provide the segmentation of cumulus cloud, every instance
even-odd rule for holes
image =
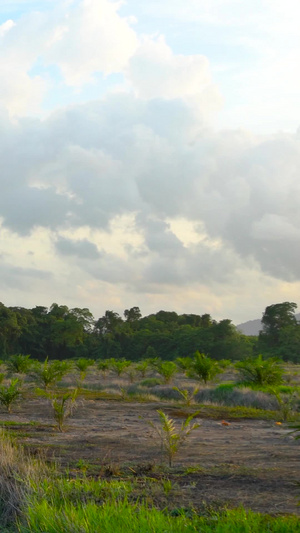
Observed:
[[[23,235],[40,226],[58,232],[84,227],[105,231],[109,235],[112,221],[118,216],[133,214],[136,230],[142,244],[127,248],[127,261],[117,253],[97,257],[97,242],[82,236],[78,243],[59,239],[56,245],[61,254],[85,255],[95,262],[91,267],[83,266],[93,275],[121,281],[141,286],[157,282],[183,283],[187,280],[215,280],[219,282],[232,277],[233,273],[244,265],[250,265],[280,279],[295,280],[300,278],[298,250],[300,217],[299,213],[300,193],[298,170],[300,163],[300,138],[296,135],[278,135],[271,137],[257,137],[241,131],[215,132],[206,128],[191,115],[190,107],[182,102],[157,100],[145,101],[131,95],[110,95],[104,100],[57,113],[44,122],[24,120],[12,126],[4,119],[0,211],[4,227]],[[179,218],[190,221],[199,226],[199,244],[186,246],[167,221]],[[181,128],[174,128],[177,114],[185,117]],[[170,112],[174,119],[166,124],[165,117]]]
[[[59,72],[66,84],[79,88],[92,80],[95,73],[109,74],[123,71],[129,59],[134,53],[138,44],[138,39],[128,20],[118,15],[120,4],[106,0],[82,0],[78,2],[55,2],[45,11],[38,10],[26,13],[16,20],[9,19],[0,26],[0,59],[1,63],[0,76],[0,99],[3,106],[13,115],[21,115],[27,112],[37,112],[48,90],[56,84]]]
[[[175,98],[187,99],[200,107],[203,112],[215,110],[219,107],[221,100],[219,92],[212,82],[210,72],[209,63],[206,57],[199,55],[175,55],[165,41],[164,36],[154,39],[145,37],[139,48],[130,60],[127,70],[127,77],[130,81],[139,97],[148,99],[154,98],[177,99]]]
[[[102,72],[107,75],[113,72],[119,72],[123,70],[129,58],[134,52],[138,43],[137,37],[126,19],[120,17],[117,12],[121,3],[113,3],[107,0],[83,0],[76,6],[67,12],[51,30],[51,35],[46,43],[44,54],[45,62],[58,65],[67,83],[71,85],[80,85],[88,81],[94,72]]]
[[[15,22],[13,20],[9,19],[7,21],[0,25],[0,38],[2,38],[9,30],[15,26]]]
[[[219,307],[221,296],[230,301],[225,290],[239,296],[240,286],[250,280],[261,285],[269,283],[271,294],[276,279],[291,283],[300,280],[299,254],[300,234],[300,189],[298,171],[300,164],[300,134],[282,134],[260,136],[240,130],[215,131],[206,119],[220,104],[218,92],[213,84],[207,59],[203,55],[176,55],[162,37],[138,37],[130,25],[130,21],[120,16],[120,4],[102,0],[82,0],[74,2],[54,2],[52,12],[30,14],[15,21],[9,20],[0,27],[1,50],[0,99],[14,120],[2,108],[0,118],[0,141],[1,163],[0,184],[1,250],[7,250],[10,263],[1,265],[2,286],[23,290],[36,284],[47,284],[50,275],[44,264],[51,265],[54,287],[65,296],[74,282],[78,294],[94,296],[95,290],[104,290],[117,301],[116,291],[126,294],[145,294],[153,303],[155,295],[180,293],[183,302],[185,293],[200,290]],[[97,73],[124,72],[127,81],[126,92],[109,93],[97,100],[59,110],[44,118],[15,118],[21,113],[38,105],[49,83],[48,77],[34,74],[37,59],[41,70],[53,67],[70,86],[83,86]],[[21,240],[23,259],[26,246],[35,252],[20,266],[19,252]],[[31,32],[38,36],[34,44],[27,38]],[[183,238],[193,227],[193,239]]]

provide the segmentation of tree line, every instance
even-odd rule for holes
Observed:
[[[170,360],[191,355],[197,350],[215,359],[243,360],[259,353],[269,356],[278,356],[286,360],[300,362],[300,327],[294,315],[297,305],[289,302],[268,306],[263,316],[263,330],[258,337],[249,337],[239,333],[229,318],[217,322],[208,314],[177,314],[176,312],[162,311],[143,317],[138,306],[125,310],[122,316],[108,309],[102,317],[95,319],[88,308],[76,308],[70,309],[66,306],[53,303],[50,307],[38,306],[31,309],[20,307],[7,307],[0,302],[0,358],[5,359],[15,353],[29,354],[40,361],[46,358],[61,360],[71,358],[91,357],[95,359],[120,358],[136,361],[145,358],[158,357],[163,360]]]

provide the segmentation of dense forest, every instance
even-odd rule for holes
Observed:
[[[70,309],[66,306],[53,303],[50,308],[40,306],[30,309],[19,307],[7,307],[0,302],[0,357],[4,359],[15,353],[29,354],[36,359],[43,360],[47,357],[57,359],[85,357],[102,358],[124,358],[134,361],[144,358],[157,357],[170,360],[191,355],[197,350],[217,359],[241,360],[260,353],[266,356],[277,356],[287,361],[300,362],[300,326],[295,317],[296,304],[291,302],[269,305],[262,317],[263,329],[258,337],[250,337],[240,334],[229,319],[219,321],[213,320],[209,314],[183,314],[179,315],[175,312],[162,311],[142,317],[139,307],[133,307],[124,311],[123,317],[113,311],[107,310],[102,317],[95,319],[88,308],[76,308]]]

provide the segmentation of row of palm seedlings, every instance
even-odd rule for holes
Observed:
[[[204,354],[197,352],[191,357],[179,358],[175,361],[162,361],[158,358],[145,360],[135,363],[121,359],[111,359],[95,361],[87,358],[82,358],[75,361],[59,361],[47,359],[42,363],[33,359],[28,355],[17,354],[10,357],[8,361],[2,363],[3,371],[0,375],[0,403],[10,412],[15,402],[27,391],[31,391],[50,400],[55,413],[59,411],[71,414],[77,396],[84,393],[91,385],[85,381],[88,376],[101,375],[103,380],[99,390],[117,392],[123,400],[132,397],[139,399],[153,399],[181,401],[185,405],[209,403],[213,404],[252,407],[259,409],[279,410],[282,419],[286,420],[299,409],[299,388],[290,383],[281,362],[273,359],[265,359],[261,356],[233,364],[228,361],[218,362]],[[235,378],[229,382],[212,384],[213,380],[218,380],[225,371]],[[120,385],[120,379],[127,380],[127,386]],[[61,381],[68,376],[73,379],[66,383]],[[118,378],[117,384],[113,384],[114,377]],[[108,384],[108,375],[111,379]]]

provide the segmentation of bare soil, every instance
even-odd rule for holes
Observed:
[[[166,459],[162,457],[158,439],[148,422],[158,422],[157,408],[161,408],[180,425],[182,421],[182,409],[171,403],[134,403],[129,401],[92,399],[80,401],[72,419],[68,419],[64,433],[58,432],[54,425],[49,402],[44,397],[25,400],[12,414],[0,413],[1,421],[12,421],[16,423],[11,428],[21,442],[33,452],[43,449],[49,459],[53,458],[76,475],[80,465],[88,464],[87,475],[125,478],[131,475],[140,489],[135,495],[149,496],[149,501],[161,507],[182,507],[225,506],[234,507],[242,505],[249,509],[272,514],[283,513],[299,513],[300,488],[297,484],[300,480],[300,442],[293,439],[286,424],[278,425],[273,421],[255,420],[239,420],[227,421],[229,425],[224,425],[221,420],[213,420],[201,417],[201,410],[196,421],[201,424],[190,436],[175,458],[173,468],[166,467]],[[160,489],[147,494],[147,480],[159,485]],[[166,479],[172,482],[168,489],[161,489]]]

